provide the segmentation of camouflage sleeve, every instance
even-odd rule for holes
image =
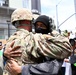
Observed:
[[[71,47],[69,41],[66,37],[64,37],[61,35],[54,34],[53,36],[49,35],[36,34],[28,33],[30,32],[23,30],[21,30],[19,31],[13,34],[15,35],[11,36],[8,42],[10,43],[10,41],[15,40],[15,42],[14,46],[20,45],[21,47],[22,45],[22,50],[24,50],[23,57],[23,58],[27,58],[29,54],[30,55],[31,54],[32,55],[36,58],[40,57],[42,55],[54,58],[57,58],[62,59],[68,57],[71,53]]]
[[[46,36],[42,35],[36,34],[34,36],[35,49],[33,49],[31,53],[36,57],[39,57],[41,55],[47,56],[53,58],[63,59],[68,57],[69,55],[70,57],[71,51],[71,46],[69,42],[69,39],[59,34],[55,34],[54,36],[48,35],[44,35]],[[56,36],[55,37],[55,35],[56,35]]]

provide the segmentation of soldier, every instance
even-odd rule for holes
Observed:
[[[28,32],[27,30],[29,30],[28,27],[31,29],[31,19],[29,18],[33,17],[27,14],[29,14],[28,10],[26,11],[27,10],[23,10],[26,12],[22,13],[23,12],[22,8],[21,11],[19,8],[19,11],[17,10],[14,11],[12,15],[12,20],[11,18],[13,25],[14,25],[18,28],[22,28],[23,27],[24,29],[20,29],[12,35],[9,39],[7,44],[6,45],[6,49],[5,51],[10,47],[11,48],[13,48],[13,50],[17,50],[17,47],[21,47],[20,51],[21,49],[22,51],[22,55],[21,57],[17,57],[13,59],[16,61],[11,60],[13,61],[10,60],[10,62],[15,64],[16,69],[15,67],[16,72],[15,70],[14,74],[12,71],[10,71],[14,66],[15,65],[11,64],[12,65],[13,65],[11,69],[7,66],[10,66],[11,68],[10,63],[7,60],[6,66],[7,70],[9,70],[11,73],[11,75],[18,75],[16,74],[21,73],[21,67],[22,65],[26,65],[22,68],[22,71],[23,71],[26,66],[26,68],[25,73],[27,74],[24,74],[24,72],[22,72],[24,75],[28,75],[28,74],[30,75],[29,67],[31,71],[31,73],[32,75],[36,75],[38,71],[36,68],[36,71],[34,71],[35,67],[39,65],[35,65],[31,67],[31,64],[37,64],[43,62],[42,56],[46,56],[52,58],[63,59],[69,56],[71,53],[70,45],[68,39],[54,32],[53,36],[48,35],[36,34],[32,34],[32,32]],[[46,74],[47,75],[53,74],[51,73],[54,71],[49,72],[47,72],[50,71],[51,67],[49,70],[48,68],[48,71],[44,72],[42,71],[43,72],[42,75]],[[14,42],[14,44],[10,44],[13,40]],[[42,67],[41,67],[40,66],[40,70],[43,70],[41,69]],[[4,51],[4,55],[6,55],[6,54]],[[11,55],[8,57],[12,57]],[[45,65],[47,63],[42,64]],[[25,29],[26,27],[26,30],[23,30]],[[18,51],[14,51],[16,52]],[[12,54],[14,54],[13,52]],[[52,66],[51,64],[50,66]],[[43,69],[44,67],[43,65]]]

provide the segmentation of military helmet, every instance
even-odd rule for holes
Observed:
[[[15,22],[21,20],[27,20],[31,21],[33,17],[32,16],[32,12],[29,10],[25,8],[20,8],[18,9],[17,9],[12,13],[11,18],[11,23],[14,25]]]
[[[37,14],[33,14],[34,21],[35,20],[41,15]]]
[[[38,10],[34,9],[32,11],[34,21],[35,20],[40,16],[40,12]]]

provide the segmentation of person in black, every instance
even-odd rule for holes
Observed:
[[[70,60],[72,72],[72,75],[76,75],[76,38],[72,39],[70,39],[70,42],[72,46],[73,51],[71,57],[70,55]]]
[[[49,17],[45,15],[40,15],[35,21],[34,25],[35,27],[35,32],[38,33],[47,34],[51,33],[53,29],[57,29],[56,28],[53,23],[53,26],[51,22],[54,21]],[[56,60],[51,58],[45,57],[44,58],[45,63],[46,61],[51,62],[49,61]],[[61,69],[60,69],[57,75],[62,75],[62,73]],[[64,60],[60,60],[61,65],[63,61]]]

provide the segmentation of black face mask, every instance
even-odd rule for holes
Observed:
[[[49,32],[49,30],[40,28],[35,28],[35,32],[37,33],[48,34]]]

